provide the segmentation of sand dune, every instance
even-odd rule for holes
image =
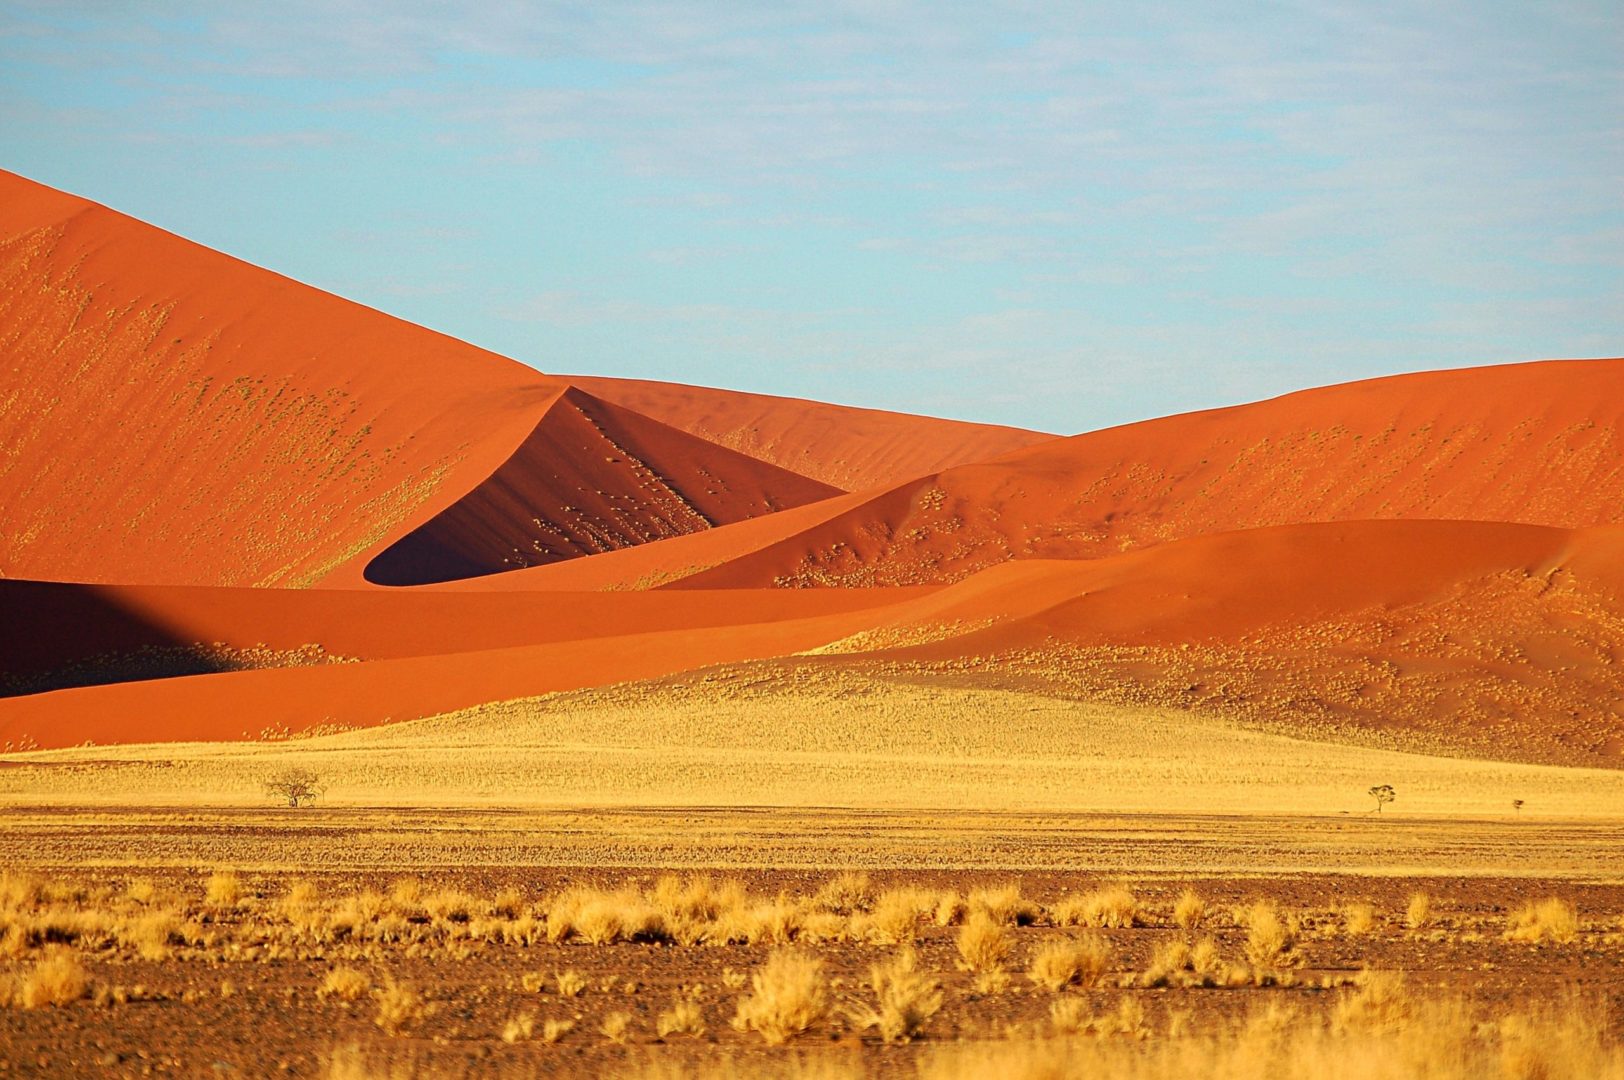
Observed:
[[[805,400],[641,380],[571,376],[570,381],[599,396],[716,443],[851,492],[906,480],[958,465],[987,459],[1013,450],[1048,441],[1054,437],[1021,429],[930,418]]]
[[[789,537],[757,545],[750,526],[735,527],[743,556],[687,579],[695,587],[913,584],[956,580],[1011,558],[1095,558],[1194,535],[1303,522],[1369,519],[1462,519],[1577,527],[1624,522],[1624,445],[1616,431],[1624,416],[1624,360],[1550,362],[1416,374],[1323,388],[1249,405],[1161,419],[1054,441],[885,489]]]

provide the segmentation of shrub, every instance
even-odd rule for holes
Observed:
[[[56,948],[40,959],[18,985],[14,997],[16,1004],[22,1008],[30,1010],[48,1006],[65,1006],[84,997],[88,988],[89,980],[77,956],[66,948]]]
[[[318,775],[311,769],[296,766],[284,769],[267,778],[263,786],[267,796],[286,801],[288,807],[295,808],[313,801],[321,796],[325,790]]]
[[[764,966],[751,977],[752,992],[740,1001],[733,1024],[738,1030],[756,1030],[769,1045],[780,1045],[826,1019],[831,1009],[821,961],[805,954],[779,950],[771,955]]]
[[[1051,910],[1052,918],[1057,926],[1070,926],[1075,925],[1102,928],[1125,928],[1135,926],[1140,920],[1140,909],[1137,900],[1131,891],[1121,886],[1113,886],[1062,901]]]
[[[234,870],[222,869],[214,872],[207,880],[205,887],[206,900],[209,905],[222,908],[234,908],[242,901],[244,890],[241,882]]]
[[[1176,925],[1184,930],[1193,930],[1200,926],[1206,915],[1206,903],[1192,888],[1186,888],[1174,905],[1173,918]]]
[[[852,1011],[853,1018],[861,1028],[876,1027],[885,1043],[904,1042],[919,1036],[944,1002],[939,982],[917,970],[917,957],[912,949],[904,949],[890,963],[872,965],[869,984],[876,998],[875,1007],[861,1006]]]
[[[629,1034],[631,1019],[630,1013],[623,1011],[615,1011],[607,1015],[600,1025],[599,1030],[604,1037],[614,1043],[623,1045],[629,1041]]]
[[[1374,927],[1376,913],[1374,905],[1368,902],[1355,902],[1347,905],[1343,910],[1344,932],[1350,936],[1362,936],[1371,932]]]
[[[965,970],[976,973],[1001,971],[1012,950],[1012,940],[1006,928],[983,911],[977,910],[968,917],[956,938],[956,946]]]
[[[1410,895],[1406,911],[1405,922],[1406,927],[1413,931],[1417,931],[1425,927],[1431,919],[1432,911],[1432,904],[1430,896],[1426,892],[1416,891]]]
[[[367,993],[371,986],[369,978],[358,970],[350,967],[339,967],[328,972],[317,992],[320,997],[335,997],[348,1001],[357,1000]]]
[[[1033,982],[1051,991],[1058,991],[1074,983],[1088,989],[1096,986],[1110,965],[1110,950],[1106,941],[1097,934],[1089,934],[1077,939],[1056,938],[1040,948],[1034,955],[1029,968],[1029,975]]]
[[[697,1038],[704,1034],[705,1028],[702,1010],[698,1003],[690,999],[679,998],[670,1008],[659,1015],[656,1022],[656,1033],[662,1040],[675,1035],[685,1035]]]
[[[396,981],[393,977],[388,977],[382,988],[374,992],[378,1005],[374,1023],[388,1035],[395,1036],[402,1034],[431,1015],[433,1009],[411,984]]]
[[[1552,897],[1536,902],[1529,902],[1509,917],[1505,936],[1507,940],[1535,944],[1545,941],[1562,944],[1573,942],[1579,934],[1579,922],[1577,912],[1573,905],[1559,898]]]
[[[1263,973],[1298,964],[1302,958],[1296,953],[1297,931],[1294,920],[1284,918],[1273,902],[1259,901],[1251,906],[1244,915],[1248,934],[1245,946],[1247,960]]]

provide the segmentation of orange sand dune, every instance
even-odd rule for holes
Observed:
[[[380,584],[411,585],[478,577],[529,566],[560,562],[709,529],[841,494],[836,488],[712,444],[572,388],[555,401],[513,457],[469,494],[374,558],[365,570],[367,579]]]
[[[100,670],[127,677],[141,677],[144,656],[158,675],[167,668],[205,665],[213,657],[228,666],[278,666],[340,659],[373,660],[473,651],[649,632],[805,619],[887,606],[918,594],[918,590],[735,591],[717,595],[703,592],[529,593],[506,591],[467,594],[418,590],[282,590],[180,586],[124,586],[0,580],[0,607],[8,616],[0,629],[0,676],[22,689],[51,684],[50,672],[65,673],[55,684],[66,685],[76,672],[94,678]]]
[[[602,397],[705,439],[851,492],[901,481],[1048,441],[1055,437],[1021,429],[915,416],[804,400],[640,380],[570,376],[569,381]]]
[[[51,748],[94,743],[236,740],[336,726],[367,726],[541,693],[657,677],[708,665],[780,656],[813,647],[855,632],[874,619],[869,611],[849,610],[796,618],[781,604],[782,590],[765,594],[707,598],[711,611],[722,610],[737,622],[724,626],[709,625],[703,608],[690,609],[691,623],[683,628],[437,655],[239,671],[65,689],[0,700],[0,748]],[[382,631],[355,624],[350,632],[371,636]],[[678,622],[669,611],[664,619],[646,619],[649,625]],[[882,592],[859,602],[870,603],[888,598]],[[638,618],[622,619],[627,628],[639,625]],[[755,616],[779,621],[749,622]]]
[[[732,522],[833,495],[836,487],[693,435],[493,354],[276,275],[81,199],[0,171],[0,447],[0,576],[60,580],[294,587],[367,583],[418,583],[560,560]],[[963,436],[962,454],[1005,449],[1040,435],[773,400],[760,426],[781,456],[900,462],[951,457],[948,441]],[[723,401],[727,394],[651,385],[639,392],[674,403]],[[686,421],[737,414],[737,406],[706,404]],[[913,460],[900,448],[901,432],[918,443]]]
[[[894,486],[815,522],[797,535],[759,545],[766,522],[732,527],[742,556],[683,582],[701,588],[776,585],[879,585],[953,581],[1005,560],[1096,558],[1189,536],[1299,522],[1422,518],[1488,520],[1573,527],[1624,522],[1624,360],[1547,362],[1408,375],[1312,390],[1251,405],[1171,417],[1055,441]]]
[[[1421,732],[1445,747],[1469,746],[1488,755],[1624,765],[1624,526],[1574,530],[1496,523],[1439,521],[1359,521],[1278,527],[1200,537],[1094,561],[1006,563],[895,609],[842,650],[987,673],[1015,669],[1095,695],[1133,703],[1211,710],[1312,734],[1317,726]]]

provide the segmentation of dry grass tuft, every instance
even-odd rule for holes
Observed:
[[[563,997],[570,998],[576,997],[583,993],[587,987],[588,983],[586,978],[572,969],[555,974],[555,986],[558,994]]]
[[[984,911],[976,910],[967,918],[956,938],[956,945],[963,969],[978,974],[1001,971],[1009,957],[1013,946],[1012,938],[1004,924],[994,919]]]
[[[1113,886],[1061,901],[1051,909],[1051,916],[1056,926],[1083,926],[1099,928],[1125,928],[1137,925],[1141,922],[1140,905],[1132,892],[1123,886]]]
[[[1426,927],[1432,918],[1432,903],[1431,898],[1426,892],[1416,891],[1411,894],[1408,900],[1405,917],[1405,927],[1412,931],[1418,931]]]
[[[1559,898],[1552,897],[1535,902],[1530,901],[1509,917],[1504,937],[1509,941],[1536,944],[1547,941],[1559,944],[1571,943],[1578,938],[1580,927],[1578,915],[1574,905]]]
[[[434,1009],[411,984],[400,982],[389,976],[381,988],[374,992],[379,1007],[373,1022],[387,1035],[396,1036],[403,1034],[430,1016]]]
[[[1207,905],[1200,895],[1190,888],[1186,888],[1175,903],[1173,911],[1173,918],[1175,925],[1184,930],[1198,929],[1206,917]]]
[[[524,1012],[510,1019],[504,1024],[501,1034],[501,1038],[504,1043],[511,1044],[530,1040],[534,1035],[536,1019],[535,1014],[531,1012]]]
[[[205,898],[208,905],[212,907],[229,909],[237,907],[243,900],[245,893],[244,886],[235,871],[230,869],[218,869],[208,878],[205,885]]]
[[[548,1019],[543,1025],[541,1037],[542,1042],[549,1045],[557,1043],[574,1030],[575,1025],[573,1021],[558,1019]]]
[[[844,871],[823,885],[813,899],[814,906],[842,914],[849,914],[866,909],[872,902],[874,893],[867,873]]]
[[[1277,906],[1269,901],[1258,901],[1245,911],[1243,919],[1247,932],[1245,950],[1248,961],[1262,973],[1274,972],[1284,968],[1296,966],[1303,961],[1297,949],[1299,929],[1295,918],[1283,916]]]
[[[599,1027],[600,1033],[608,1040],[619,1045],[624,1045],[630,1041],[631,1014],[624,1011],[615,1011],[606,1015]]]
[[[696,1038],[703,1036],[705,1029],[702,1009],[697,1002],[686,998],[678,998],[673,1005],[658,1016],[656,1023],[656,1032],[659,1038],[666,1039],[676,1035],[684,1035]]]
[[[0,994],[20,1009],[31,1010],[49,1006],[66,1006],[85,997],[89,986],[89,979],[76,954],[65,948],[58,947],[50,950],[34,964],[31,970],[16,981],[9,994]]]
[[[1374,929],[1376,920],[1376,910],[1373,904],[1366,902],[1354,902],[1346,905],[1343,910],[1343,930],[1347,936],[1363,936],[1368,934]]]
[[[318,997],[335,997],[347,1001],[355,1001],[368,993],[371,988],[371,980],[360,971],[351,967],[340,967],[329,971],[318,990]]]
[[[737,1030],[756,1030],[769,1045],[780,1045],[827,1019],[831,1006],[822,961],[807,954],[782,950],[773,953],[762,968],[751,977],[752,992],[740,1001],[733,1024]]]
[[[1024,898],[1019,885],[1011,883],[992,888],[985,888],[972,891],[967,898],[967,909],[972,916],[979,912],[999,923],[1026,926],[1036,922],[1042,912],[1041,906]]]
[[[917,956],[911,948],[904,950],[888,963],[871,966],[869,984],[877,1000],[874,1006],[860,1005],[851,1009],[851,1016],[860,1028],[876,1027],[886,1043],[906,1042],[919,1036],[944,1003],[940,983],[917,970]]]
[[[1076,939],[1056,938],[1039,948],[1034,955],[1029,968],[1029,976],[1034,983],[1056,993],[1071,984],[1091,989],[1097,985],[1111,964],[1111,952],[1108,944],[1101,935],[1090,933]]]

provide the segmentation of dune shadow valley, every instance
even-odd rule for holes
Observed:
[[[0,172],[0,1077],[530,1077],[1039,1080],[1091,1077],[1624,1080],[1624,359],[1553,359],[1401,374],[1069,435],[645,379],[550,373],[287,278],[21,175]]]

